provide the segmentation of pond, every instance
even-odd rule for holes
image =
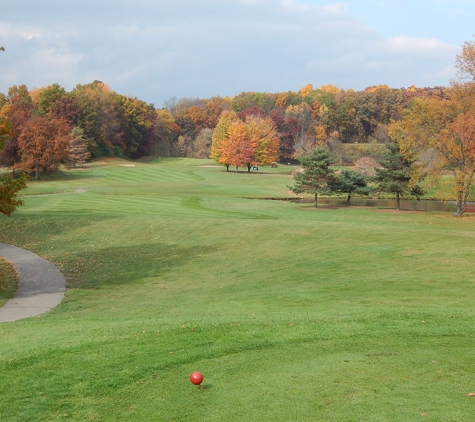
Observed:
[[[451,212],[455,213],[456,209],[455,201],[420,200],[400,199],[400,210],[407,210],[428,211],[447,212]],[[379,207],[384,208],[396,208],[396,199],[375,199],[356,197],[351,199],[351,206]],[[342,207],[347,206],[346,198],[330,198],[318,197],[318,205],[328,205]],[[314,203],[313,198],[292,200],[292,202],[301,203]],[[475,212],[475,203],[473,202],[467,204],[467,208],[466,212]]]

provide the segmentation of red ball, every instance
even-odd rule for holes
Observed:
[[[202,383],[203,379],[203,375],[199,372],[193,372],[190,376],[190,381],[195,385],[199,385]]]

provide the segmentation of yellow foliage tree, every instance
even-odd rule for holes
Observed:
[[[325,128],[319,125],[315,127],[315,133],[316,145],[318,146],[322,146],[326,144],[327,140],[327,136]]]
[[[313,85],[311,84],[306,84],[300,91],[301,95],[304,96],[305,96],[312,91],[313,91]]]
[[[284,110],[287,108],[287,104],[289,95],[287,92],[283,92],[278,94],[275,104],[275,107]]]
[[[466,41],[462,47],[462,53],[456,56],[456,61],[455,65],[459,76],[463,79],[470,79],[475,80],[475,41]]]
[[[424,165],[425,169],[432,178],[439,177],[443,171],[450,171],[454,177],[454,186],[453,190],[456,200],[456,215],[461,216],[465,211],[475,171],[475,84],[470,82],[465,84],[454,84],[448,93],[449,99],[442,99],[434,97],[428,98],[415,98],[411,107],[405,110],[401,121],[392,123],[389,128],[389,135],[399,143],[402,152],[407,156],[416,158]]]
[[[342,91],[338,88],[330,84],[326,84],[328,85],[322,85],[320,88],[321,91],[328,92],[335,95],[341,92]]]

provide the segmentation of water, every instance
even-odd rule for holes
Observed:
[[[450,212],[455,213],[456,209],[456,205],[455,201],[420,200],[422,201],[402,199],[400,201],[400,210],[432,211],[443,212]],[[376,207],[396,209],[396,199],[377,199],[361,198],[352,198],[350,205],[355,206]],[[341,207],[347,206],[346,198],[322,198],[318,197],[318,205],[329,205]],[[467,203],[467,208],[466,212],[475,212],[475,203]],[[294,200],[298,203],[314,203],[313,197],[308,199]]]

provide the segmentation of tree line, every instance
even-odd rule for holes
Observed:
[[[213,135],[224,112],[233,114],[234,121],[240,120],[256,127],[268,126],[267,131],[273,131],[279,145],[275,152],[275,142],[268,155],[274,161],[286,162],[296,160],[322,144],[336,152],[343,143],[384,143],[389,141],[388,129],[391,122],[401,120],[404,111],[415,98],[429,98],[446,99],[448,88],[424,88],[392,89],[384,85],[368,88],[363,91],[344,90],[328,85],[317,88],[307,85],[298,92],[270,93],[245,92],[233,97],[215,97],[208,99],[168,99],[161,110],[141,100],[116,93],[99,80],[85,85],[78,85],[69,92],[57,84],[29,91],[25,85],[11,86],[6,94],[0,92],[0,134],[5,140],[5,146],[0,155],[0,165],[34,174],[37,179],[42,172],[53,171],[62,163],[74,165],[99,157],[110,156],[137,158],[147,155],[178,156],[205,158],[217,155],[213,143]],[[347,163],[349,158],[339,153],[340,160]],[[231,132],[239,130],[235,124]]]

